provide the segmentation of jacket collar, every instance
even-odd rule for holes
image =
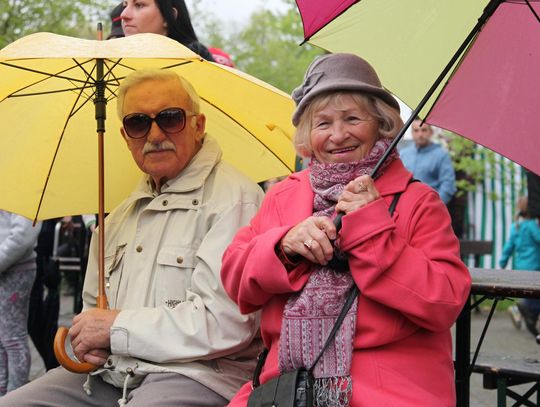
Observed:
[[[394,195],[401,192],[405,191],[410,180],[413,176],[412,173],[407,170],[400,159],[396,159],[388,166],[383,174],[375,180],[375,185],[382,196]]]

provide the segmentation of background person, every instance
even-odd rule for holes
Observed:
[[[526,174],[527,176],[528,205],[528,211],[531,217],[540,220],[540,176],[527,170]]]
[[[211,47],[209,50],[215,62],[224,65],[234,68],[235,66],[234,64],[231,56],[220,48]]]
[[[528,210],[528,201],[527,197],[521,197],[517,203],[517,208],[516,221],[512,223],[508,240],[505,242],[499,264],[500,268],[505,268],[510,258],[513,257],[513,269],[517,270],[540,271],[540,227],[536,218],[532,218]],[[539,333],[537,327],[537,323],[540,312],[540,300],[530,299],[522,299],[517,302],[517,307],[524,320],[528,331],[536,337]],[[513,316],[516,326],[520,326],[518,321],[514,312]],[[510,312],[515,311],[510,307]]]
[[[263,194],[258,186],[221,159],[221,149],[213,137],[205,133],[205,116],[199,112],[199,99],[190,83],[168,70],[135,71],[123,81],[118,91],[118,112],[123,121],[121,132],[136,163],[145,174],[136,190],[106,217],[105,260],[106,287],[109,309],[95,309],[97,292],[98,242],[93,237],[83,293],[84,311],[74,318],[70,333],[72,347],[77,358],[103,367],[88,376],[70,373],[60,366],[0,400],[0,406],[111,406],[117,403],[144,406],[224,406],[243,383],[250,378],[259,349],[257,314],[241,315],[236,305],[229,299],[220,282],[221,255],[236,231],[256,213]],[[101,231],[98,225],[94,237]]]
[[[471,282],[469,273],[459,256],[459,243],[452,231],[448,211],[436,192],[420,182],[410,183],[412,175],[403,165],[395,150],[385,162],[374,181],[369,174],[402,126],[398,103],[381,85],[376,73],[366,61],[354,55],[337,53],[317,58],[308,68],[303,84],[292,93],[297,106],[292,122],[297,128],[294,143],[299,154],[311,158],[308,168],[292,175],[268,190],[260,210],[247,227],[240,230],[224,254],[221,276],[226,290],[245,314],[261,309],[261,334],[269,352],[260,378],[262,383],[299,367],[309,368],[333,326],[351,286],[356,283],[361,292],[339,330],[332,345],[325,351],[319,364],[315,366],[315,406],[327,406],[328,399],[336,406],[455,407],[455,395],[451,328],[467,299]],[[336,251],[348,256],[348,271],[340,272],[328,263]],[[232,401],[229,406],[246,406],[252,383],[246,383]],[[332,220],[338,211],[344,214],[339,234]],[[389,205],[398,193],[402,193],[393,216],[389,215]]]
[[[443,149],[440,145],[432,142],[433,133],[433,127],[426,123],[422,123],[421,119],[415,119],[412,124],[412,136],[415,144],[406,147],[400,151],[400,156],[406,168],[413,173],[414,177],[427,184],[436,190],[445,204],[448,204],[456,191],[455,180],[455,174],[451,159],[447,151]]]
[[[46,371],[59,366],[54,353],[53,346],[54,338],[58,328],[58,320],[60,305],[60,289],[61,275],[58,263],[53,260],[53,252],[55,228],[56,224],[61,221],[61,218],[43,220],[38,236],[35,249],[36,255],[36,276],[31,290],[28,319],[28,331],[36,349],[43,360]]]
[[[34,249],[41,226],[38,222],[35,228],[29,219],[0,209],[0,397],[25,384],[28,380],[31,358],[28,342],[28,333],[27,326],[30,295],[36,272],[35,254]]]
[[[114,7],[110,14],[111,22],[111,26],[110,33],[107,38],[107,40],[112,39],[124,37],[124,33],[122,29],[121,16],[120,18],[122,12],[124,8],[123,3],[119,3],[116,7]]]
[[[210,52],[198,39],[191,22],[188,10],[185,4],[184,0],[123,0],[124,9],[121,15],[122,22],[122,26],[125,36],[141,33],[152,33],[164,35],[177,41],[190,49],[205,59],[210,61],[214,61]]]

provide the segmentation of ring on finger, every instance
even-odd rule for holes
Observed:
[[[366,185],[364,183],[360,182],[358,186],[358,192],[366,192],[368,189]]]
[[[303,245],[309,250],[313,249],[312,248],[312,246],[314,239],[310,239],[305,241],[304,240]]]

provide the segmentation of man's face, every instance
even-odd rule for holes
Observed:
[[[412,126],[412,136],[415,143],[417,147],[421,148],[426,146],[430,144],[433,133],[431,126],[425,123],[421,126],[422,121],[418,120],[414,120]]]
[[[124,99],[123,112],[123,117],[133,113],[143,113],[153,118],[159,113],[168,108],[183,108],[186,112],[186,124],[183,130],[176,133],[166,133],[153,121],[146,137],[135,139],[129,137],[122,126],[121,131],[125,139],[135,161],[141,170],[152,177],[158,189],[168,180],[175,178],[188,164],[201,147],[204,135],[205,117],[201,114],[194,116],[190,114],[191,106],[188,95],[182,87],[179,81],[147,80],[128,89]]]

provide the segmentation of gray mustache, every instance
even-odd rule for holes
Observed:
[[[146,154],[152,152],[168,151],[170,150],[176,152],[176,146],[172,142],[168,140],[165,140],[157,144],[149,142],[146,142],[143,148],[143,154]]]

